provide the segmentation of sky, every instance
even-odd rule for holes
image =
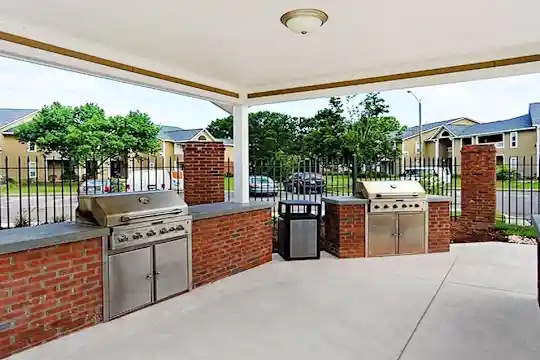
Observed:
[[[74,106],[90,102],[98,103],[109,115],[125,114],[130,110],[138,110],[148,113],[155,123],[186,128],[196,128],[205,127],[217,118],[226,117],[227,113],[207,101],[67,71],[6,58],[0,58],[0,108],[40,108],[55,101]],[[540,74],[520,76],[417,88],[412,89],[423,102],[423,123],[440,121],[460,117],[467,117],[483,122],[502,120],[528,113],[528,103],[540,101]],[[404,90],[397,90],[380,93],[390,107],[390,115],[395,116],[403,125],[414,126],[418,121],[418,109],[416,100]],[[252,107],[252,111],[267,110],[308,117],[327,105],[329,99],[322,98],[311,100],[290,102]]]

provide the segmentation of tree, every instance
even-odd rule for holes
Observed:
[[[131,154],[153,154],[160,150],[158,138],[159,126],[154,125],[147,114],[136,111],[131,111],[125,116],[117,116],[107,117],[103,109],[95,104],[87,104],[73,108],[56,102],[41,109],[34,119],[17,127],[14,135],[22,142],[33,142],[45,153],[58,152],[62,158],[68,159],[75,165],[85,165],[87,161],[94,161],[97,169],[110,160],[120,158],[124,159]]]
[[[352,154],[356,154],[360,164],[373,165],[377,165],[384,160],[392,161],[396,159],[401,155],[396,145],[405,129],[395,117],[387,116],[388,110],[388,106],[378,93],[370,93],[358,104],[353,103],[354,97],[348,98],[349,110],[349,116],[352,122],[350,127],[345,134],[344,139],[345,147],[346,151]]]
[[[211,122],[207,129],[215,138],[228,139],[233,139],[233,116],[228,116],[228,117],[217,119]]]
[[[333,96],[329,101],[329,107],[318,111],[314,117],[305,119],[299,132],[303,136],[299,139],[303,145],[303,154],[313,156],[320,158],[336,158],[341,156],[344,145],[344,136],[348,126],[347,120],[343,115],[344,111],[341,99]]]

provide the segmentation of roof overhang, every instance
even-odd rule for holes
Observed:
[[[537,126],[532,126],[530,127],[518,128],[499,131],[494,131],[479,133],[468,134],[456,136],[455,138],[466,138],[480,136],[484,136],[495,135],[512,132],[535,130],[537,129]]]
[[[493,7],[489,0],[456,0],[443,6],[427,0],[418,0],[413,3],[362,2],[311,0],[308,5],[325,11],[329,16],[328,22],[315,33],[303,36],[292,33],[279,22],[280,15],[292,9],[305,7],[305,0],[277,0],[270,2],[248,2],[239,0],[202,2],[170,0],[134,4],[130,0],[79,2],[64,0],[37,3],[33,0],[19,0],[0,3],[0,54],[11,57],[209,100],[227,106],[238,104],[252,105],[355,93],[396,89],[540,72],[540,40],[537,35],[536,15],[540,10],[540,3],[530,0],[516,0]],[[376,40],[358,35],[375,28],[380,29]],[[384,18],[368,15],[374,13],[385,13]]]

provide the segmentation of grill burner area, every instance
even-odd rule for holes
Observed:
[[[110,228],[110,235],[103,240],[104,258],[104,320],[114,318],[190,290],[192,286],[191,231],[191,217],[188,213],[188,207],[182,198],[172,191],[151,191],[147,192],[117,193],[102,195],[81,195],[77,212],[77,222]]]
[[[415,181],[364,181],[359,183],[359,191],[364,198],[369,199],[369,210],[367,214],[366,239],[367,245],[367,256],[379,256],[426,253],[427,235],[428,205],[425,195],[425,191],[419,182]]]

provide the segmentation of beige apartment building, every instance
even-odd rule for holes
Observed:
[[[431,123],[423,124],[422,139],[422,157],[429,162],[446,166],[455,166],[455,170],[459,171],[461,163],[461,148],[466,145],[475,144],[494,144],[497,151],[497,164],[509,166],[525,177],[538,176],[539,162],[540,157],[538,144],[540,143],[540,103],[531,103],[526,114],[504,120],[482,123],[466,117]],[[404,165],[419,163],[419,127],[415,126],[407,129],[403,136],[401,146]]]
[[[19,179],[23,182],[30,182],[59,181],[63,179],[74,178],[74,174],[68,174],[68,164],[58,153],[44,154],[33,144],[27,144],[19,142],[14,135],[14,130],[18,125],[32,120],[39,110],[35,109],[0,109],[0,183],[3,178]],[[172,126],[161,126],[158,137],[161,142],[161,151],[157,154],[143,156],[139,158],[129,158],[127,164],[120,160],[115,160],[107,162],[99,173],[99,177],[107,178],[112,177],[126,177],[127,172],[138,169],[181,169],[184,161],[183,145],[189,141],[222,141],[226,147],[224,158],[226,172],[228,166],[233,171],[233,148],[232,140],[226,139],[216,139],[205,129],[184,129]],[[85,170],[82,168],[78,170],[78,176],[84,176]]]

